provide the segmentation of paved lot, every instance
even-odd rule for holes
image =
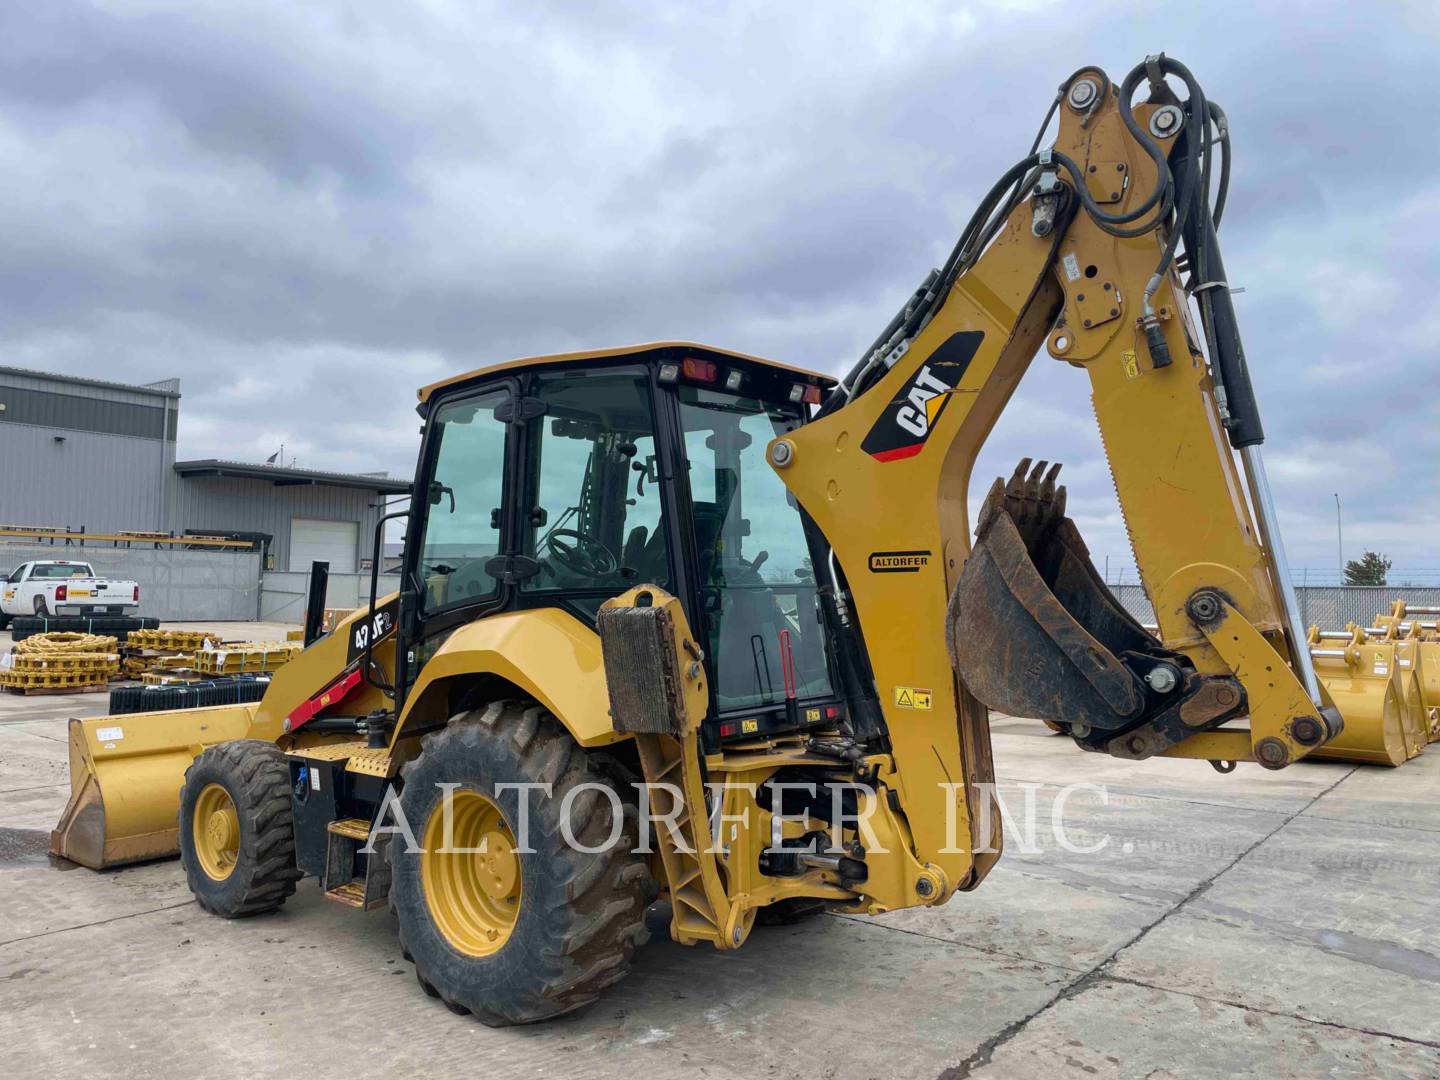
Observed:
[[[1084,755],[1032,722],[997,719],[994,739],[1003,796],[1013,810],[1035,798],[1041,826],[1029,851],[1012,834],[1003,862],[980,889],[941,908],[870,919],[828,916],[792,928],[760,928],[736,955],[671,944],[660,911],[632,976],[589,1012],[540,1027],[492,1031],[420,994],[384,912],[361,915],[326,903],[310,881],[280,914],[232,923],[206,916],[193,905],[174,860],[99,874],[51,865],[45,841],[66,799],[65,718],[103,710],[103,697],[2,697],[0,711],[0,1075],[142,1077],[294,1075],[552,1077],[927,1077],[1440,1076],[1440,747],[1397,772],[1319,763],[1268,775],[1252,765],[1222,777],[1202,763],[1161,761],[1137,765]],[[1105,845],[1090,855],[1063,850],[1047,815],[1067,783],[1104,784],[1068,795],[1064,820],[1072,846]]]

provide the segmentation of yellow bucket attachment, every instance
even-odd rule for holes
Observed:
[[[1428,724],[1420,704],[1412,666],[1399,664],[1398,642],[1388,639],[1372,640],[1361,627],[1352,626],[1345,631],[1323,632],[1311,627],[1308,644],[1318,677],[1346,721],[1341,734],[1313,753],[1316,758],[1398,766],[1420,752],[1429,740]]]
[[[207,745],[249,736],[257,704],[240,705],[71,720],[69,724],[70,800],[51,836],[51,852],[93,869],[173,855],[178,852],[177,815],[184,774],[193,760]]]
[[[274,675],[261,703],[71,720],[69,726],[71,798],[51,837],[51,852],[94,869],[178,854],[177,818],[185,772],[196,756],[208,746],[236,739],[279,740],[289,728],[287,719],[298,707],[323,691],[359,661],[360,650],[353,626],[369,617],[368,607],[351,613],[331,632],[296,654]],[[384,706],[386,700],[372,687],[363,687],[346,702],[361,713]],[[375,661],[392,671],[394,642],[388,637],[393,619],[382,627],[387,637],[373,648]],[[376,606],[380,614],[394,609],[394,594]]]
[[[1433,640],[1417,640],[1413,642],[1414,660],[1421,705],[1427,713],[1431,741],[1440,741],[1440,638]]]
[[[1376,615],[1374,625],[1366,631],[1368,635],[1389,637],[1397,640],[1401,664],[1409,667],[1413,673],[1413,691],[1423,712],[1430,742],[1440,741],[1440,617],[1440,608],[1408,609],[1404,600],[1393,601],[1391,612]]]

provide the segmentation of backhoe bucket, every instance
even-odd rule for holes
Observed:
[[[1416,672],[1422,707],[1426,709],[1430,741],[1440,741],[1440,640],[1419,640],[1414,643]]]
[[[1435,617],[1437,608],[1421,608],[1408,610],[1405,601],[1393,602],[1391,612],[1378,614],[1373,621],[1375,625],[1366,629],[1367,635],[1391,638],[1397,641],[1397,652],[1401,666],[1410,668],[1414,678],[1412,689],[1430,742],[1440,741],[1440,626]]]
[[[1072,736],[1084,748],[1135,759],[1149,757],[1244,710],[1243,688],[1231,677],[1199,674],[1188,660],[1167,649],[1119,604],[1096,571],[1074,523],[1065,516],[1065,489],[1054,483],[1060,467],[1022,460],[1008,483],[996,480],[980,512],[975,543],[950,600],[946,633],[956,673],[981,702],[1004,713],[1042,720]],[[1161,668],[1161,691],[1146,683]]]
[[[1412,667],[1400,665],[1395,640],[1368,641],[1362,628],[1352,627],[1345,631],[1321,632],[1312,627],[1307,641],[1318,678],[1346,720],[1343,732],[1313,753],[1316,758],[1393,766],[1399,766],[1422,750],[1428,740],[1428,726],[1419,699],[1419,686]]]
[[[178,853],[177,818],[185,771],[205,746],[250,736],[258,704],[251,704],[71,720],[69,724],[70,800],[51,836],[51,853],[96,870]]]

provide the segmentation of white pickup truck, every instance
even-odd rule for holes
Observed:
[[[89,562],[44,560],[24,563],[6,576],[0,584],[0,627],[6,625],[12,617],[20,615],[138,615],[141,589],[137,582],[98,578]]]

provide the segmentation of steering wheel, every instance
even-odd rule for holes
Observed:
[[[603,543],[576,530],[568,529],[554,529],[545,538],[546,549],[550,557],[575,573],[588,577],[598,577],[615,573],[619,565],[617,558]]]

